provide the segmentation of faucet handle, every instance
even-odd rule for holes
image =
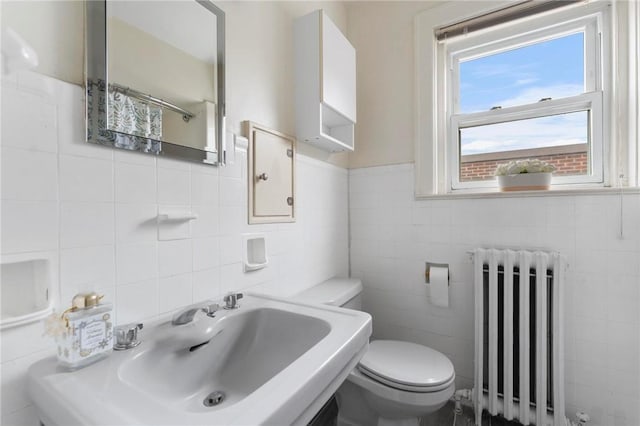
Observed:
[[[214,304],[207,305],[202,308],[202,310],[206,315],[210,317],[214,317],[216,312],[220,309],[220,305],[217,303],[212,303]]]
[[[115,327],[115,333],[116,341],[113,347],[114,350],[124,350],[133,348],[139,345],[141,342],[138,338],[138,330],[140,330],[144,327],[142,323],[133,323],[129,324],[123,325]]]
[[[232,293],[225,295],[223,299],[225,303],[225,305],[224,309],[230,310],[231,309],[235,309],[239,308],[238,300],[243,298],[243,294],[241,293]]]

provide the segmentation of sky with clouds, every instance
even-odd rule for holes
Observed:
[[[487,111],[496,106],[503,108],[537,102],[544,97],[556,99],[584,93],[584,47],[583,34],[580,33],[460,63],[460,94],[459,113]],[[588,115],[585,111],[569,114],[463,129],[461,135],[461,155],[581,143],[587,143]]]

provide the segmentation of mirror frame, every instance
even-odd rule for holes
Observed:
[[[96,97],[93,101],[96,112],[94,117],[90,121],[89,112],[89,98],[93,85],[108,83],[107,18],[107,0],[93,0],[85,2],[85,91],[87,98],[85,105],[86,142],[118,148],[110,136],[113,132],[94,123],[107,123],[108,96],[105,96],[103,105],[99,105]],[[159,153],[147,152],[137,148],[129,150],[160,156],[212,165],[225,165],[226,108],[225,99],[225,65],[226,61],[225,42],[225,12],[208,0],[194,0],[216,16],[217,46],[216,82],[217,86],[216,121],[215,141],[217,153],[215,160],[208,158],[207,154],[212,154],[204,150],[184,146],[169,142],[146,139],[155,143],[160,142],[162,147]],[[133,142],[133,136],[120,133],[127,141]]]

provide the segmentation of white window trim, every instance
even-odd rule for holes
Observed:
[[[450,165],[446,160],[446,134],[449,130],[446,120],[447,99],[437,88],[444,84],[447,70],[446,56],[434,36],[434,29],[508,6],[512,2],[504,1],[495,1],[478,4],[471,2],[452,2],[420,13],[415,20],[416,111],[415,128],[415,197],[425,197],[452,193],[447,173]],[[604,58],[603,63],[613,64],[611,70],[603,70],[603,84],[612,87],[601,101],[604,108],[609,110],[602,123],[603,143],[602,155],[604,167],[603,178],[605,185],[637,186],[640,157],[637,138],[638,128],[638,65],[637,55],[631,55],[640,45],[638,33],[640,25],[637,19],[639,6],[629,2],[611,0],[612,10],[609,29],[612,35],[623,31],[624,36],[604,37],[602,43],[609,48],[605,52],[611,52],[613,58]],[[581,8],[585,14],[594,13],[602,8],[604,1],[595,1],[568,8],[573,9]],[[621,47],[629,58],[615,67],[617,47]],[[629,121],[628,125],[622,126],[617,120],[619,116]],[[623,180],[618,179],[619,174],[626,176]],[[572,13],[568,10],[557,13]],[[584,188],[583,184],[575,188]]]

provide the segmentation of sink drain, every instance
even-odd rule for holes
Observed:
[[[203,402],[204,406],[209,407],[215,406],[218,405],[223,402],[225,398],[225,394],[223,392],[219,391],[215,391],[211,393],[206,397],[205,398]]]

